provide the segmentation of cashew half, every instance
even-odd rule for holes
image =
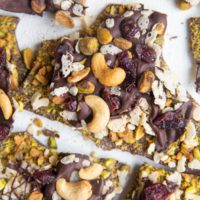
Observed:
[[[117,86],[123,82],[126,76],[126,74],[124,70],[122,68],[118,67],[117,67],[113,69],[109,68],[107,64],[103,54],[99,53],[95,53],[92,59],[91,67],[93,72],[95,76],[99,81],[102,84],[106,86]]]
[[[110,117],[110,111],[108,106],[106,102],[101,98],[97,96],[93,95],[89,95],[85,97],[85,101],[88,106],[92,109],[93,113],[93,118],[91,122],[87,124],[87,126],[88,130],[94,133],[97,133],[104,129],[107,125],[109,121]]]
[[[92,195],[92,188],[91,184],[87,181],[71,182],[73,183],[65,182],[67,181],[63,178],[59,179],[58,179],[56,183],[56,192],[65,200],[88,200]]]
[[[13,108],[10,100],[6,93],[1,89],[0,90],[0,107],[3,113],[5,119],[7,120],[11,117],[13,112]]]
[[[94,180],[98,178],[101,174],[103,170],[103,166],[99,164],[95,163],[93,164],[88,167],[80,169],[79,174],[79,175],[81,179],[90,180]]]

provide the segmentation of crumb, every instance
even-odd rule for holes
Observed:
[[[42,133],[46,136],[51,137],[49,136],[54,137],[60,138],[58,137],[60,137],[58,132],[57,131],[53,131],[48,129],[44,129],[43,131],[42,129]]]
[[[172,36],[168,39],[171,40],[173,40],[178,38],[178,36]]]

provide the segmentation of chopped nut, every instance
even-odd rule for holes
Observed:
[[[15,89],[18,88],[19,84],[19,77],[18,72],[16,68],[16,66],[12,71],[10,77],[10,83],[11,89]]]
[[[38,191],[33,191],[35,192],[32,192],[28,198],[28,200],[42,200],[43,198],[43,194],[42,193]]]
[[[41,128],[42,126],[43,128],[43,124],[41,120],[37,118],[36,117],[33,121],[33,122],[36,126]]]
[[[97,31],[97,36],[99,43],[104,45],[110,43],[112,40],[112,35],[108,29],[104,28],[99,28]]]
[[[4,179],[0,179],[0,191],[2,191],[6,185],[6,180]]]
[[[182,0],[179,0],[178,4],[177,2],[178,7],[182,10],[187,10],[191,7],[190,3]]]
[[[68,80],[69,83],[76,83],[80,81],[86,77],[90,72],[90,68],[88,67],[86,68],[82,69],[84,70],[79,71],[75,71],[71,73],[71,77],[70,75],[67,80]]]
[[[90,94],[94,92],[95,90],[95,85],[91,82],[87,81],[83,81],[81,82],[77,85],[78,91],[79,93],[86,94]]]
[[[46,8],[46,5],[45,0],[31,0],[31,7],[35,12],[39,14],[43,12]]]
[[[142,126],[138,126],[135,133],[135,138],[136,140],[140,140],[144,135],[144,128]]]
[[[68,28],[72,28],[74,27],[74,23],[73,20],[68,12],[60,10],[56,12],[55,16],[55,20],[62,25]]]
[[[200,121],[200,106],[199,105],[195,105],[194,110],[193,108],[192,116],[195,121]]]
[[[118,37],[114,38],[113,42],[115,46],[116,46],[123,50],[127,50],[131,48],[132,46],[132,42],[129,41],[121,37]]]
[[[153,28],[153,30],[154,30],[160,35],[162,35],[163,34],[165,29],[165,25],[162,23],[157,23],[159,24],[155,24]]]
[[[65,99],[64,97],[60,96],[55,96],[52,98],[52,102],[55,104],[59,105],[63,103]]]
[[[104,170],[103,171],[101,174],[101,176],[103,179],[107,179],[110,175],[111,174],[110,171]]]
[[[105,167],[109,169],[112,169],[115,165],[117,161],[115,159],[109,158],[111,159],[107,159],[104,164]]]
[[[30,69],[33,62],[34,56],[32,49],[28,48],[26,48],[23,52],[23,57],[25,65],[27,69]]]
[[[44,86],[48,84],[48,81],[43,75],[37,74],[35,77],[38,82],[39,80],[39,82],[43,84],[41,85],[45,85]]]
[[[196,148],[193,150],[194,156],[196,159],[200,160],[200,152],[199,148]]]
[[[30,151],[30,155],[33,157],[39,157],[41,155],[41,151],[36,148],[32,148]]]
[[[94,37],[87,37],[80,39],[79,43],[79,47],[82,54],[83,52],[83,54],[88,56],[92,55],[98,51],[99,43],[98,45],[98,40]]]
[[[146,93],[151,90],[152,84],[154,82],[155,78],[155,76],[153,72],[151,71],[148,71],[144,72],[139,80],[138,87],[139,91],[142,93]]]
[[[53,149],[57,149],[57,143],[55,138],[51,136],[50,135],[48,142],[48,146]]]
[[[37,161],[37,164],[40,166],[42,166],[44,162],[44,157],[42,156],[40,156]]]

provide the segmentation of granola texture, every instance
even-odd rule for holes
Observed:
[[[103,159],[92,156],[88,156],[79,154],[67,153],[59,153],[52,149],[48,149],[37,142],[32,136],[25,132],[26,133],[16,133],[7,138],[0,146],[0,169],[1,173],[0,180],[0,194],[1,198],[14,200],[27,199],[47,200],[62,199],[79,200],[96,198],[109,199],[113,198],[122,192],[130,170],[128,165],[120,163],[116,160],[111,158]]]
[[[181,172],[187,171],[193,173],[200,170],[199,163],[199,117],[200,108],[177,80],[175,76],[169,69],[162,56],[163,37],[166,27],[166,15],[143,9],[143,5],[135,4],[134,6],[110,5],[103,11],[92,26],[80,32],[80,35],[74,34],[75,39],[65,37],[56,41],[50,41],[45,44],[54,44],[54,53],[48,48],[41,48],[34,64],[33,69],[26,81],[20,94],[16,94],[16,100],[24,103],[25,108],[36,113],[58,121],[63,122],[82,131],[83,135],[89,138],[103,149],[112,149],[116,148],[153,159],[157,163],[162,163]],[[142,28],[138,29],[130,20],[131,16],[136,18]],[[126,36],[114,36],[121,26],[126,33]],[[125,20],[125,24],[118,25],[118,19]],[[119,75],[117,79],[111,78],[111,74]],[[52,72],[48,73],[47,66],[51,66]],[[86,106],[86,113],[79,115],[81,110],[85,111]],[[127,101],[129,103],[125,110],[120,109],[127,105]],[[149,20],[154,24],[148,27]],[[111,58],[107,55],[107,51],[112,54]],[[142,35],[136,34],[139,29]],[[115,61],[112,66],[113,56]],[[132,40],[135,34],[137,38]],[[116,27],[112,29],[116,22]],[[96,118],[93,116],[101,116]]]
[[[11,87],[12,89],[16,89],[19,85],[25,78],[27,74],[27,70],[23,62],[23,60],[19,49],[18,46],[15,33],[19,19],[16,17],[4,16],[0,16],[0,42],[0,47],[5,49],[6,50],[7,58],[7,62],[9,63],[11,76]]]
[[[200,37],[199,39],[200,33],[200,18],[191,18],[189,21],[189,25],[191,41],[191,47],[194,60],[194,62],[197,68],[196,77],[196,89],[198,93],[200,90]]]
[[[145,165],[141,166],[139,172],[137,180],[137,185],[135,188],[134,192],[132,193],[132,197],[128,197],[126,198],[127,200],[131,199],[132,200],[145,199],[158,198],[164,200],[170,200],[177,199],[181,200],[192,199],[199,199],[200,197],[200,179],[198,176],[186,174],[186,173],[171,172],[164,169],[158,168],[156,168],[148,164],[143,164]]]

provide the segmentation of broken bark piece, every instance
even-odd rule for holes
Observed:
[[[137,181],[136,186],[132,193],[125,199],[128,200],[149,200],[147,199],[155,200],[159,199],[166,200],[178,199],[180,200],[191,199],[195,200],[200,199],[200,194],[199,196],[200,188],[200,178],[197,176],[184,173],[174,172],[168,171],[164,169],[158,168],[156,168],[148,164],[144,164],[144,165],[140,167],[139,172],[137,177]]]
[[[6,54],[8,68],[10,72],[11,78],[11,87],[12,89],[16,89],[24,80],[26,76],[28,71],[25,66],[19,49],[15,33],[19,20],[20,19],[16,17],[4,16],[0,16],[0,48],[2,48],[6,50]]]
[[[62,25],[63,25],[68,28],[73,28],[74,26],[74,18],[80,18],[86,15],[86,9],[87,9],[85,1],[67,0],[55,1],[57,0],[20,0],[16,1],[10,0],[0,0],[0,9],[6,10],[7,11],[21,13],[42,15],[44,11],[48,11],[54,13],[55,13],[55,20]]]
[[[80,131],[102,148],[108,150],[117,148],[135,154],[139,154],[147,157],[158,163],[162,163],[178,170],[180,172],[191,170],[190,160],[197,155],[193,152],[198,150],[198,136],[199,106],[190,96],[179,82],[174,74],[169,69],[162,57],[162,49],[164,42],[164,35],[167,23],[165,14],[144,9],[140,3],[132,5],[110,5],[100,15],[92,26],[78,33],[73,34],[73,40],[68,37],[64,37],[56,41],[49,41],[48,44],[55,44],[53,53],[47,48],[40,51],[37,58],[39,62],[25,82],[20,94],[17,94],[16,100],[24,102],[26,109],[54,120],[62,122]],[[100,44],[99,39],[107,43],[112,38],[123,38],[123,47],[116,43]],[[48,76],[44,76],[50,64],[53,70]],[[78,76],[73,83],[69,81],[73,76]],[[170,161],[176,164],[170,166]],[[50,56],[46,60],[46,53]],[[196,165],[196,171],[200,170]]]
[[[200,92],[200,18],[191,18],[189,21],[190,34],[191,42],[191,47],[194,60],[194,62],[196,66],[197,70],[196,75],[196,91],[199,92]]]
[[[42,197],[46,200],[50,200],[54,199],[87,200],[97,198],[104,200],[116,197],[123,191],[130,172],[130,168],[127,164],[121,163],[114,159],[110,158],[105,159],[87,155],[74,153],[59,153],[42,145],[29,134],[26,132],[21,133],[14,133],[4,141],[0,147],[1,178],[0,179],[0,196],[4,199],[10,198],[15,199],[42,199]]]

